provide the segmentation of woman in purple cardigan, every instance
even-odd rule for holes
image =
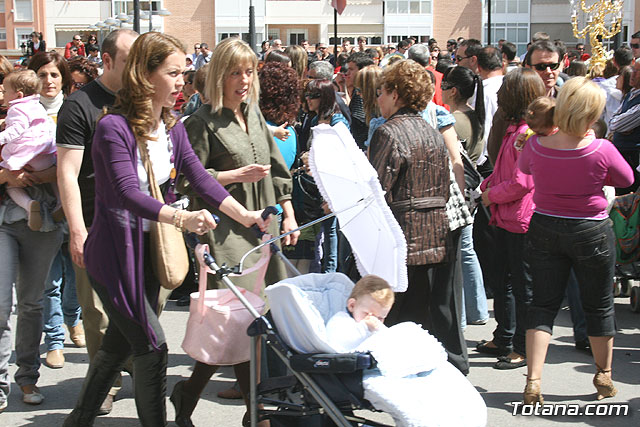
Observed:
[[[149,196],[147,174],[139,158],[139,149],[148,150],[156,179],[165,195],[165,200],[170,200],[176,175],[182,172],[202,198],[225,214],[247,227],[257,223],[263,229],[266,225],[260,218],[260,211],[247,211],[207,172],[193,152],[183,125],[172,116],[171,110],[184,84],[182,73],[185,68],[185,46],[172,36],[151,32],[139,37],[132,45],[123,76],[123,88],[118,94],[113,112],[102,118],[96,128],[93,147],[96,198],[94,222],[85,245],[85,262],[93,287],[100,298],[109,317],[109,326],[104,337],[102,346],[92,361],[75,408],[63,426],[91,426],[98,410],[127,358],[132,355],[134,368],[134,392],[139,418],[143,426],[166,426],[165,392],[166,387],[167,344],[156,312],[159,284],[150,265],[149,227],[152,220],[173,225],[202,235],[217,225],[207,210],[190,212],[178,210]]]

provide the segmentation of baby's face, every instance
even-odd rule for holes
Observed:
[[[348,308],[357,323],[363,320],[369,315],[377,318],[382,322],[385,320],[392,306],[384,306],[367,294],[356,299],[351,298],[348,302]]]
[[[546,136],[553,134],[554,127],[548,127],[550,128],[545,127],[535,128],[531,128],[536,134]]]
[[[4,104],[8,106],[8,103],[17,99],[21,98],[21,97],[20,93],[14,90],[14,89],[7,85],[7,86],[4,87]]]

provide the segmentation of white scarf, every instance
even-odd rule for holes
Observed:
[[[40,102],[44,107],[46,111],[49,116],[56,115],[58,112],[64,100],[64,95],[61,90],[55,97],[40,96]]]

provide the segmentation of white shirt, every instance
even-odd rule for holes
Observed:
[[[167,133],[164,122],[161,122],[157,130],[150,134],[158,140],[147,140],[147,145],[154,175],[159,186],[163,184],[169,180],[173,165],[171,161],[171,157],[173,152],[173,147]],[[140,191],[150,196],[147,170],[144,167],[140,153],[140,149],[138,147],[138,156],[137,169]],[[148,219],[143,219],[143,230],[146,232],[150,230],[150,223]]]
[[[609,127],[610,121],[614,113],[617,111],[621,104],[622,98],[622,92],[616,88],[617,79],[617,75],[598,83],[605,92],[606,94],[606,102],[602,117],[605,121],[607,127]]]
[[[503,81],[503,75],[499,75],[482,80],[483,85],[485,114],[483,141],[484,146],[482,155],[478,159],[477,164],[480,165],[484,163],[487,159],[488,152],[487,149],[487,142],[494,116],[498,108],[497,93],[501,86]]]

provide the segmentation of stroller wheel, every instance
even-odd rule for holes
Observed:
[[[640,287],[633,287],[631,290],[630,300],[631,304],[631,307],[632,311],[636,312],[640,312]]]

